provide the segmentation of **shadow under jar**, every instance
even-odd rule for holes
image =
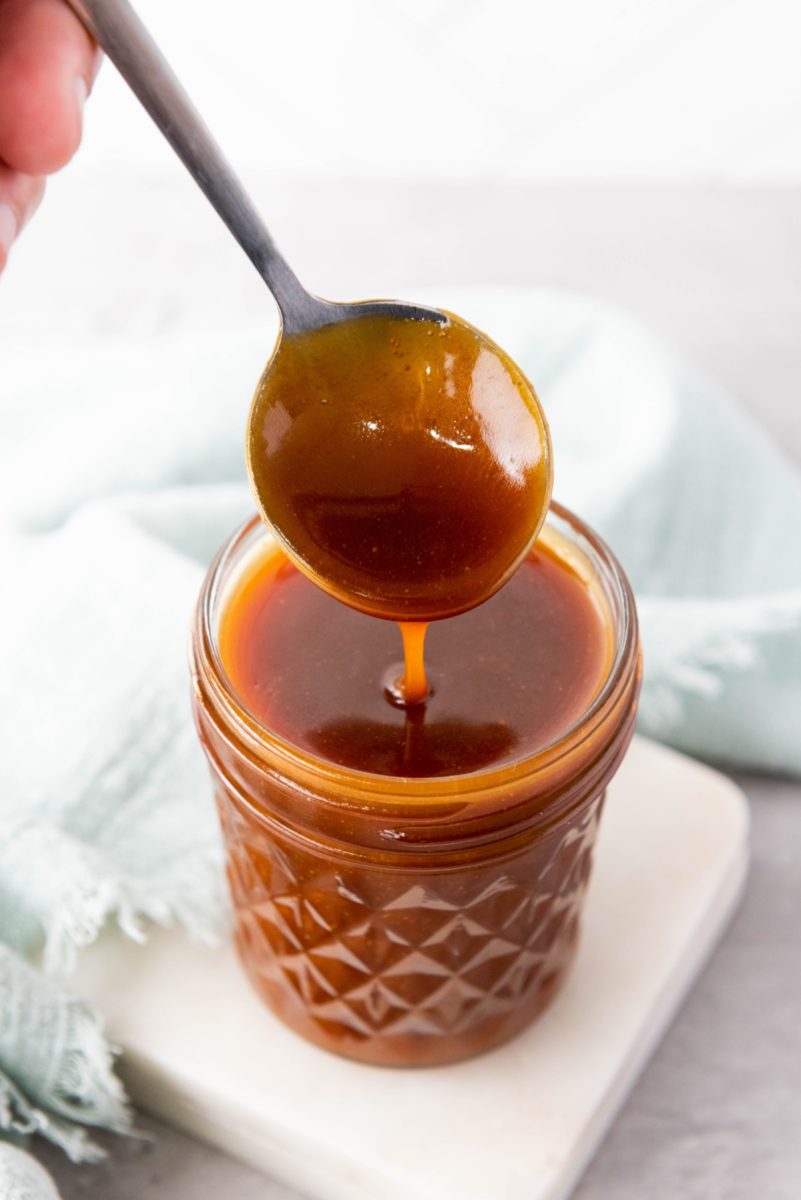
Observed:
[[[548,1005],[565,978],[574,956],[604,793],[631,739],[640,679],[640,655],[634,599],[620,566],[603,542],[576,517],[554,503],[541,538],[592,593],[601,613],[609,647],[603,674],[580,716],[537,751],[461,774],[419,777],[361,772],[294,744],[257,719],[232,684],[219,649],[221,615],[250,561],[272,544],[271,534],[256,517],[233,536],[211,566],[198,603],[191,650],[196,724],[211,770],[226,846],[238,952],[253,985],[274,1012],[294,1030],[326,1049],[372,1064],[409,1066],[448,1063],[485,1051],[521,1031]]]

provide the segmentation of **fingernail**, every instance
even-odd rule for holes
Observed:
[[[86,80],[81,76],[74,77],[74,88],[78,103],[79,112],[82,112],[87,98],[89,89]]]
[[[10,205],[5,202],[0,202],[0,250],[6,257],[18,233],[18,222],[16,214]]]

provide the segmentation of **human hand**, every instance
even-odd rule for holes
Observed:
[[[44,190],[45,177],[67,164],[77,148],[81,139],[83,106],[101,62],[98,49],[63,0],[0,0],[0,272],[5,266],[11,245],[39,204]]]

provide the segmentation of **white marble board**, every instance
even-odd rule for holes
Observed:
[[[571,980],[547,1014],[515,1041],[485,1056],[455,1066],[411,1071],[365,1067],[326,1054],[286,1030],[251,993],[230,950],[192,948],[175,934],[158,934],[142,948],[111,934],[82,956],[74,986],[94,999],[108,1016],[111,1035],[125,1048],[123,1073],[141,1106],[321,1200],[561,1200],[569,1194],[723,929],[736,904],[747,865],[748,819],[743,793],[722,775],[664,748],[637,738],[608,795],[579,955]]]

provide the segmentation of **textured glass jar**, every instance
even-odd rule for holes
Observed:
[[[472,1055],[508,1039],[540,1013],[559,989],[574,955],[603,796],[631,738],[639,686],[640,660],[634,599],[620,566],[600,539],[562,507],[553,504],[545,534],[594,590],[608,623],[611,650],[608,674],[586,712],[554,742],[531,757],[464,775],[419,780],[364,774],[315,757],[287,743],[255,720],[233,690],[219,656],[216,633],[228,586],[269,531],[255,517],[232,537],[209,569],[199,602],[191,643],[196,726],[210,764],[225,841],[239,955],[254,986],[275,1013],[296,1031],[327,1049],[370,1063],[404,1065],[444,1063]]]

